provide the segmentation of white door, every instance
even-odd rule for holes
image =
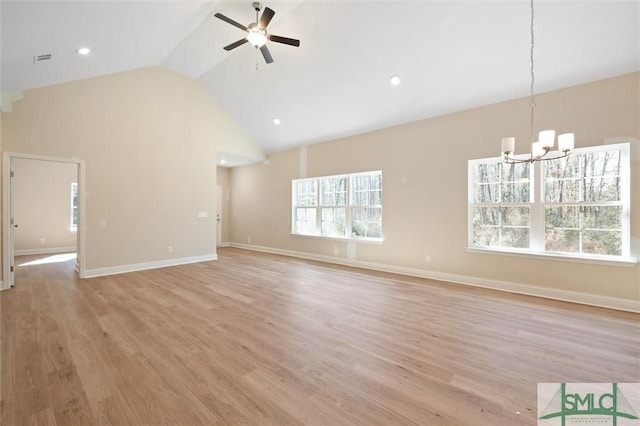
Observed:
[[[222,231],[222,189],[221,185],[217,185],[216,190],[216,219],[217,223],[216,232],[216,246],[220,246],[222,241],[221,239]]]

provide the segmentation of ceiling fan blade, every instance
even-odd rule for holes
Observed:
[[[224,51],[225,50],[229,51],[244,44],[248,42],[249,41],[245,38],[239,40],[224,47]]]
[[[271,41],[289,45],[297,47],[301,46],[300,45],[300,40],[284,37],[279,36],[271,34],[267,36],[270,41]]]
[[[267,7],[266,7],[260,19],[258,24],[259,28],[263,29],[264,31],[272,19],[275,14],[275,12],[271,9]]]
[[[248,31],[247,27],[217,12],[214,16],[242,30],[247,31]]]
[[[261,51],[266,63],[269,64],[273,62],[273,59],[268,49],[267,45],[262,45],[264,46],[260,47],[260,51]]]

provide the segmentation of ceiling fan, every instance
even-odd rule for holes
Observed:
[[[267,41],[271,41],[298,47],[300,46],[300,40],[275,35],[267,33],[266,28],[275,14],[272,9],[266,7],[261,17],[259,18],[259,13],[262,8],[262,4],[258,2],[253,2],[252,5],[256,13],[256,22],[245,26],[219,13],[214,14],[216,17],[248,33],[245,37],[224,47],[225,50],[229,51],[248,42],[255,47],[260,49],[266,63],[269,64],[274,61],[267,46]]]

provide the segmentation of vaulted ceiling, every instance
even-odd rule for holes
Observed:
[[[275,62],[267,66],[257,50],[247,43],[228,53],[222,47],[243,37],[244,32],[214,17],[217,11],[245,25],[256,19],[250,1],[9,1],[0,2],[1,44],[0,92],[12,92],[154,65],[160,65],[200,81],[215,99],[224,107],[267,153],[466,109],[527,95],[529,91],[530,8],[527,0],[482,1],[273,1],[263,3],[277,13],[268,28],[270,33],[302,40],[299,48],[269,42],[269,47]],[[552,90],[640,70],[640,1],[580,1],[558,0],[535,3],[535,64],[536,92]],[[35,55],[52,54],[50,61],[34,62]],[[86,57],[76,54],[82,45],[92,49]],[[394,75],[400,76],[400,84],[394,87],[388,80]]]

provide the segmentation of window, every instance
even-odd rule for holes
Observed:
[[[380,238],[382,234],[382,179],[381,172],[377,174],[364,174],[352,176],[352,227],[352,237]]]
[[[527,248],[530,244],[530,206],[532,190],[531,167],[529,163],[509,165],[502,162],[489,161],[476,164],[473,168],[473,206],[471,210],[472,222],[472,246],[479,246],[509,248]]]
[[[630,258],[630,219],[629,209],[630,199],[629,144],[612,145],[577,149],[567,158],[540,162],[511,165],[503,163],[501,158],[469,160],[469,247],[523,252],[559,254],[583,257],[611,257]]]
[[[78,186],[76,182],[72,182],[71,185],[71,205],[70,226],[70,230],[74,231],[77,230],[78,218]]]
[[[622,164],[623,156],[621,150],[609,150],[579,153],[547,165],[544,172],[545,250],[562,252],[620,256],[623,254],[623,219],[628,208],[623,201],[623,188],[625,184],[622,177]]]
[[[346,229],[346,215],[348,195],[347,188],[348,177],[344,176],[338,176],[336,177],[328,177],[320,179],[322,190],[320,196],[321,200],[320,204],[321,218],[321,234],[327,236],[344,236]]]
[[[369,239],[378,240],[382,238],[382,171],[293,180],[293,213],[292,230],[294,234],[323,236],[327,237]]]
[[[316,224],[318,207],[318,183],[316,179],[306,179],[298,181],[294,188],[294,200],[297,200],[294,204],[295,229],[298,233],[307,234],[311,234],[315,233],[317,228]]]

